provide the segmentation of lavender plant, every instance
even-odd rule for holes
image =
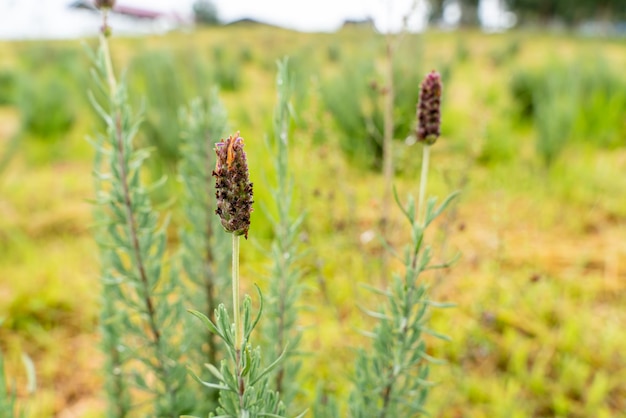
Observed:
[[[186,341],[180,341],[179,332],[184,315],[179,281],[174,277],[166,280],[162,271],[166,246],[165,222],[160,223],[158,214],[151,206],[148,189],[141,181],[141,167],[149,153],[134,147],[133,141],[140,121],[128,104],[125,82],[118,83],[112,68],[107,39],[110,31],[106,23],[107,4],[103,8],[104,21],[98,54],[95,58],[95,78],[107,101],[101,104],[91,95],[92,103],[106,124],[106,133],[97,136],[95,170],[98,236],[102,265],[103,306],[101,316],[107,380],[105,386],[108,399],[107,416],[112,417],[124,417],[143,413],[152,416],[178,418],[179,414],[191,412],[195,403],[192,390],[186,390],[187,374],[183,360],[189,347]]]
[[[94,74],[104,100],[89,96],[108,129],[94,141],[96,152],[94,175],[97,194],[96,218],[99,226],[96,235],[101,250],[103,295],[101,321],[106,372],[107,416],[118,418],[138,415],[173,417],[201,414],[238,418],[287,416],[287,407],[298,394],[297,374],[301,364],[297,357],[300,338],[297,322],[302,273],[297,264],[302,254],[297,244],[302,218],[293,215],[293,182],[289,173],[289,142],[291,85],[287,60],[279,62],[277,79],[278,101],[274,118],[274,140],[269,143],[274,155],[275,183],[272,194],[276,203],[276,215],[270,218],[273,224],[272,263],[267,299],[269,304],[261,349],[253,344],[252,336],[263,314],[263,298],[259,290],[259,312],[253,313],[252,300],[247,294],[241,302],[239,267],[240,237],[248,238],[253,201],[253,187],[249,177],[244,141],[237,133],[215,144],[215,170],[210,170],[213,158],[208,146],[226,131],[226,114],[214,91],[207,106],[200,100],[193,101],[188,109],[181,111],[181,125],[185,127],[179,172],[183,187],[184,218],[178,263],[171,267],[169,277],[162,271],[166,258],[166,224],[150,204],[149,189],[142,183],[141,169],[149,153],[135,147],[133,140],[138,131],[139,119],[128,104],[126,85],[116,81],[109,52],[106,12],[113,2],[103,2],[104,20]],[[420,274],[432,268],[430,248],[423,243],[425,230],[453,199],[453,194],[438,208],[432,198],[423,210],[430,147],[439,137],[441,81],[437,73],[430,73],[422,85],[418,114],[418,139],[425,144],[418,215],[412,197],[403,212],[411,227],[412,241],[405,255],[405,276],[395,275],[388,289],[376,291],[386,298],[383,310],[367,312],[380,321],[373,331],[373,351],[360,350],[356,362],[355,388],[348,405],[353,417],[384,417],[411,416],[422,411],[428,388],[428,364],[434,360],[426,354],[425,333],[444,338],[426,326],[429,306],[445,306],[430,301]],[[206,363],[206,375],[195,377],[213,391],[199,399],[197,389],[188,385],[185,362]],[[218,304],[219,295],[226,292],[228,255],[232,260],[232,305]],[[317,416],[336,416],[340,408],[333,398],[313,410]],[[206,332],[198,332],[183,311],[188,301],[196,308],[190,312],[206,326]],[[219,226],[232,236],[232,252],[227,251],[225,234],[218,233]],[[261,352],[276,360],[265,362]],[[214,191],[216,202],[209,198]]]
[[[181,125],[185,126],[179,170],[180,179],[184,187],[181,201],[185,216],[185,223],[180,232],[181,244],[180,258],[183,270],[191,283],[187,287],[188,299],[192,305],[212,319],[213,313],[218,305],[217,296],[228,291],[228,262],[230,257],[229,244],[226,236],[220,232],[220,221],[214,215],[216,207],[213,197],[215,193],[211,167],[215,164],[215,155],[211,149],[217,138],[223,138],[227,125],[227,114],[214,89],[207,102],[200,99],[193,100],[188,109],[181,111]],[[215,336],[210,333],[204,336],[189,327],[189,338],[201,337],[197,347],[200,356],[194,359],[216,364],[221,357]]]
[[[24,402],[18,402],[18,397],[15,383],[9,385],[4,365],[4,357],[2,351],[0,351],[0,411],[2,411],[2,417],[11,418],[23,418],[27,416],[27,408]],[[22,359],[27,375],[27,391],[29,395],[34,393],[36,386],[36,377],[34,365],[29,356],[22,354]],[[0,326],[4,320],[0,317]]]
[[[243,147],[243,140],[238,133],[216,144],[217,163],[213,175],[216,179],[217,214],[225,231],[232,234],[232,276],[233,316],[232,323],[224,304],[219,305],[215,313],[215,322],[199,311],[190,311],[203,321],[207,328],[221,339],[225,346],[229,357],[222,361],[220,369],[210,363],[206,365],[218,382],[201,381],[206,387],[220,390],[218,413],[220,417],[244,418],[266,416],[284,417],[285,405],[280,401],[279,394],[270,388],[269,376],[279,363],[281,356],[266,368],[262,366],[260,349],[252,346],[251,335],[260,319],[263,307],[262,298],[258,314],[253,318],[251,297],[245,296],[241,311],[239,301],[239,253],[241,236],[248,237],[253,199],[253,186],[249,179],[247,160]]]
[[[425,412],[424,407],[431,383],[428,379],[429,373],[429,364],[437,361],[427,354],[425,335],[429,335],[438,338],[447,338],[427,327],[429,308],[450,306],[431,301],[428,296],[428,288],[420,276],[425,271],[449,266],[431,264],[432,250],[425,242],[425,231],[438,215],[442,213],[456,195],[452,194],[437,208],[435,198],[430,198],[424,209],[418,208],[420,213],[424,213],[424,217],[416,213],[415,200],[410,196],[405,208],[395,193],[395,198],[410,226],[411,240],[404,253],[404,275],[394,274],[387,289],[370,288],[384,299],[381,310],[364,310],[367,314],[379,322],[373,331],[365,333],[372,338],[372,348],[358,350],[355,366],[355,387],[350,398],[350,415],[355,418],[376,417],[380,418],[416,416]],[[421,87],[420,102],[418,108],[418,139],[425,144],[422,177],[420,183],[420,198],[422,202],[425,191],[429,148],[439,136],[441,82],[438,74],[433,72],[427,76]]]
[[[418,209],[422,212],[424,205],[424,200],[430,155],[430,148],[436,141],[440,135],[441,117],[441,113],[440,108],[441,104],[442,86],[441,77],[437,72],[433,71],[426,76],[422,84],[420,90],[420,98],[418,104],[417,117],[418,123],[416,135],[418,142],[424,143],[422,165],[422,170],[420,178],[419,201]],[[421,219],[420,215],[417,219]]]
[[[7,386],[5,371],[4,366],[4,361],[2,353],[0,351],[0,409],[6,414],[7,418],[21,418],[25,417],[25,411],[17,406],[17,396],[15,387],[11,388]]]
[[[270,251],[272,263],[267,294],[266,323],[263,327],[264,351],[278,357],[284,353],[284,360],[272,375],[272,388],[280,393],[286,405],[291,405],[298,390],[297,375],[302,363],[296,358],[301,334],[298,328],[299,300],[303,290],[302,273],[298,266],[302,253],[297,243],[304,215],[293,216],[293,180],[290,175],[289,162],[289,127],[291,120],[291,111],[290,102],[292,91],[292,81],[290,77],[288,59],[278,61],[278,71],[276,81],[278,100],[274,113],[274,140],[270,143],[274,164],[276,183],[272,190],[272,194],[276,209],[276,216],[271,219],[274,236]]]

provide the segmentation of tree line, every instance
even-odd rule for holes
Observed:
[[[591,20],[609,22],[616,22],[626,20],[626,0],[500,0],[506,8],[516,14],[518,25],[536,24],[543,25],[559,22],[569,26],[574,26],[583,22]],[[479,24],[478,11],[480,0],[458,0],[461,11],[461,25],[472,26]],[[445,6],[453,1],[449,0],[430,0],[431,9],[430,16],[431,24],[441,20]]]

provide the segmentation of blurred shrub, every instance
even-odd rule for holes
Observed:
[[[253,61],[254,57],[252,50],[249,46],[246,45],[241,48],[240,53],[240,61],[245,64],[250,63]]]
[[[179,157],[179,146],[181,128],[177,116],[180,106],[186,103],[189,95],[185,92],[189,90],[183,81],[192,82],[196,79],[193,73],[196,69],[195,65],[185,67],[171,52],[159,51],[148,51],[137,55],[131,62],[129,72],[131,97],[145,97],[145,120],[141,127],[141,134],[149,146],[154,147],[158,153],[160,162],[173,169]]]
[[[183,51],[165,50],[152,50],[137,54],[130,63],[129,72],[130,97],[142,97],[145,102],[145,112],[144,121],[140,128],[140,133],[147,145],[156,149],[159,158],[155,159],[150,167],[155,178],[167,173],[171,173],[180,157],[179,149],[181,126],[177,116],[180,108],[193,98],[206,96],[214,82],[224,90],[238,90],[241,85],[240,54],[235,51],[234,55],[228,55],[224,48],[217,46],[212,51],[207,64],[206,58],[192,49]]]
[[[623,74],[615,71],[601,57],[580,57],[572,62],[555,62],[545,67],[535,70],[520,70],[512,76],[509,89],[521,120],[533,121],[538,139],[537,149],[546,163],[550,164],[568,139],[580,140],[601,147],[614,147],[626,144],[626,127],[624,121],[626,117],[626,79]]]
[[[339,62],[339,61],[341,57],[341,49],[339,45],[334,43],[331,44],[327,46],[327,55],[328,61],[334,63]]]
[[[0,72],[0,105],[10,105],[15,103],[16,99],[18,83],[18,79],[17,75],[14,71],[7,69],[2,69]]]
[[[65,45],[48,42],[38,42],[22,44],[19,49],[20,64],[25,71],[34,72],[53,69],[68,74],[77,76],[84,73],[84,66],[90,64],[80,47],[70,47]]]
[[[67,95],[72,95],[75,101],[87,105],[89,104],[87,99],[85,93],[89,87],[89,74],[83,70],[91,65],[89,59],[80,46],[68,46],[47,41],[43,41],[31,44],[24,44],[20,52],[20,66],[23,72],[39,77],[50,75],[50,77],[55,77],[65,85]]]
[[[614,71],[608,63],[600,58],[582,58],[576,64],[577,74],[576,87],[581,99],[577,105],[574,129],[574,139],[588,141],[603,147],[611,148],[626,145],[626,73],[622,71]]]
[[[523,119],[531,119],[533,114],[533,94],[539,91],[541,83],[541,75],[535,72],[527,70],[520,70],[512,75],[509,85],[509,90],[513,98],[519,116]]]
[[[332,116],[340,132],[340,147],[349,160],[365,168],[378,169],[382,163],[382,141],[384,128],[383,103],[384,86],[375,80],[379,79],[374,66],[374,56],[343,61],[339,75],[323,81],[321,88],[322,98],[326,108]],[[409,54],[398,51],[394,65],[394,138],[403,140],[413,133],[416,106],[419,96],[419,85],[423,75],[416,64],[415,53]]]
[[[320,66],[315,53],[315,46],[308,45],[289,57],[290,77],[293,101],[294,108],[301,114],[308,110],[309,100],[308,100],[311,93],[311,80],[314,75],[319,72]],[[297,123],[301,123],[301,118],[296,118]]]
[[[86,76],[82,70],[85,66],[85,59],[79,47],[69,47],[62,44],[48,42],[23,43],[17,47],[19,51],[19,67],[23,75],[13,78],[14,86],[14,100],[21,114],[22,126],[22,132],[32,137],[50,142],[54,142],[70,131],[78,118],[78,110],[81,104],[86,102],[85,94],[86,86]],[[11,83],[11,76],[7,76],[7,82]]]
[[[556,158],[563,150],[571,135],[572,128],[576,115],[576,109],[579,99],[577,91],[572,85],[575,79],[575,74],[570,71],[550,71],[543,80],[543,88],[539,91],[533,92],[533,117],[536,134],[536,150],[546,166],[552,165]]]
[[[490,53],[490,57],[492,62],[495,66],[501,66],[507,63],[512,61],[519,53],[521,48],[521,42],[517,39],[511,39],[502,47],[498,48],[494,50]]]
[[[484,141],[477,159],[478,162],[485,165],[489,165],[501,163],[506,163],[512,160],[515,155],[517,147],[511,135],[512,129],[509,118],[501,117],[492,121],[487,127],[485,133]]]
[[[75,105],[73,101],[75,96],[69,93],[66,83],[57,74],[52,73],[36,76],[24,77],[19,87],[17,101],[21,113],[22,131],[44,140],[57,140],[71,129],[77,117]]]
[[[238,60],[227,54],[222,46],[216,46],[213,50],[213,59],[210,64],[214,82],[224,91],[236,91],[240,90],[242,84],[241,67],[240,63]]]
[[[339,75],[332,79],[325,81],[322,86],[322,99],[327,109],[331,114],[340,132],[340,147],[349,160],[370,168],[380,166],[382,157],[382,114],[379,108],[378,91],[378,85],[373,82],[374,69],[370,60],[359,62],[353,62],[344,65]]]
[[[457,41],[455,49],[455,55],[454,55],[456,63],[462,63],[466,61],[467,61],[470,56],[470,51],[466,43],[463,38],[459,37]]]

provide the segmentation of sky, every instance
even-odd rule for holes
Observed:
[[[339,27],[346,18],[361,19],[371,16],[375,18],[378,25],[385,26],[391,12],[392,21],[400,22],[395,26],[401,26],[402,16],[411,10],[412,3],[417,2],[419,10],[423,8],[427,0],[287,0],[213,0],[223,21],[230,21],[245,17],[252,17],[265,22],[305,31],[333,31]],[[179,12],[186,13],[191,10],[194,0],[117,0],[123,4],[157,8],[163,10],[175,10]]]
[[[231,0],[213,0],[221,19],[226,22],[248,17],[287,28],[305,31],[333,31],[339,28],[345,19],[364,19],[370,16],[374,19],[377,28],[383,32],[400,30],[405,16],[410,13],[408,28],[417,31],[424,28],[427,0]],[[0,39],[22,38],[73,37],[88,35],[93,31],[95,17],[88,12],[70,11],[67,7],[73,0],[0,0]],[[176,12],[182,15],[190,15],[194,0],[117,0],[119,4],[144,8],[166,12]],[[494,22],[503,16],[494,6],[499,0],[482,0],[483,22]],[[120,19],[116,26],[132,31],[134,23]],[[454,8],[450,8],[448,15],[454,17]],[[155,30],[146,26],[145,31]]]

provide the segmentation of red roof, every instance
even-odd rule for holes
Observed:
[[[142,18],[151,19],[155,19],[163,15],[163,13],[157,11],[137,8],[128,6],[116,5],[113,10],[114,12],[126,15]]]

